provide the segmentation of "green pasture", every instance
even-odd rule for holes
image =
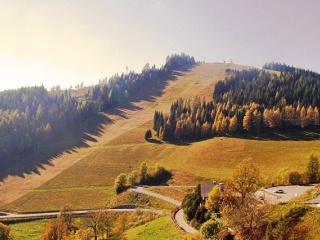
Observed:
[[[155,239],[153,240],[164,239],[171,240],[179,239],[183,236],[183,232],[176,227],[173,223],[170,217],[171,216],[163,216],[165,217],[158,218],[150,222],[140,226],[127,230],[124,235],[126,239],[131,240],[150,240]]]

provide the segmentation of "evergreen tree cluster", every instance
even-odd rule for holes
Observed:
[[[117,74],[113,75],[110,79],[102,81],[102,83],[93,87],[92,94],[92,100],[97,102],[97,105],[101,111],[105,110],[111,106],[125,101],[131,96],[135,94],[144,86],[149,83],[153,84],[157,84],[166,77],[174,70],[185,69],[191,67],[196,64],[194,58],[183,53],[179,54],[174,54],[170,56],[167,56],[165,65],[157,69],[154,64],[151,68],[148,62],[143,68],[141,73],[136,73],[132,71],[128,73]]]
[[[180,54],[172,54],[171,56],[167,56],[166,60],[166,64],[164,65],[164,69],[166,69],[166,71],[171,70],[180,70],[188,68],[196,64],[194,57],[182,53]]]
[[[165,140],[181,139],[190,140],[208,138],[221,135],[243,134],[247,132],[258,134],[262,131],[270,131],[288,129],[318,129],[320,126],[320,115],[319,111],[320,105],[320,75],[309,71],[288,67],[282,67],[289,70],[285,72],[274,72],[255,69],[239,71],[235,71],[224,80],[217,83],[214,89],[212,101],[206,101],[196,97],[193,101],[189,100],[179,99],[172,104],[169,115],[165,115],[161,112],[156,111],[154,115],[153,128],[157,133],[157,136]]]
[[[129,72],[120,75],[116,74],[109,79],[102,80],[98,85],[83,88],[83,84],[79,85],[74,89],[61,90],[60,86],[54,87],[49,91],[42,86],[38,87],[26,87],[15,90],[9,90],[0,92],[0,171],[4,168],[10,167],[14,158],[24,153],[37,148],[43,143],[67,129],[81,123],[99,112],[112,107],[121,102],[127,101],[129,97],[135,95],[145,84],[150,83],[155,87],[158,87],[158,83],[165,79],[165,77],[170,75],[172,70],[184,67],[189,67],[195,63],[193,57],[183,54],[167,57],[165,65],[160,68],[150,67],[147,63],[141,73]]]
[[[287,105],[293,105],[293,107],[301,106],[308,107],[311,105],[314,107],[319,107],[320,93],[320,75],[310,71],[278,64],[266,64],[265,67],[271,70],[261,70],[255,69],[236,71],[224,80],[217,83],[213,93],[213,98],[215,102],[231,102],[231,104],[245,105],[254,102],[268,108],[277,107],[283,107]],[[279,73],[278,69],[285,69]]]
[[[0,92],[0,165],[0,169],[9,164],[12,156],[27,152],[36,146],[39,147],[39,145],[61,132],[66,128],[78,123],[91,116],[95,111],[91,102],[85,101],[81,101],[72,96],[70,91],[52,91],[48,92],[43,86],[39,87],[32,87]]]
[[[160,185],[165,183],[172,176],[170,172],[160,165],[157,163],[153,169],[144,162],[142,162],[139,171],[138,170],[134,170],[128,174],[122,173],[116,177],[114,185],[116,193],[118,194],[124,191],[128,188],[132,186],[141,185],[139,184],[148,185]]]

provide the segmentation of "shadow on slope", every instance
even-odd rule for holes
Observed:
[[[0,181],[2,181],[8,176],[18,176],[24,178],[26,174],[32,174],[30,173],[40,174],[40,169],[46,169],[46,166],[53,166],[52,161],[54,159],[61,156],[64,153],[72,154],[73,152],[77,152],[77,149],[84,148],[89,146],[87,142],[97,142],[96,137],[103,135],[103,125],[108,123],[112,123],[111,119],[103,114],[98,114],[98,115],[87,120],[83,123],[78,126],[68,129],[64,132],[50,140],[42,144],[40,143],[33,151],[13,158],[14,162],[13,166],[9,166],[0,173]]]
[[[36,173],[40,175],[40,169],[46,169],[46,166],[53,166],[52,160],[59,157],[64,153],[71,154],[79,150],[77,149],[89,147],[88,142],[97,142],[96,137],[102,136],[105,132],[102,125],[114,123],[108,116],[118,116],[125,119],[128,119],[127,110],[134,111],[142,110],[133,103],[143,101],[154,102],[156,98],[162,95],[165,87],[167,86],[169,81],[176,80],[178,76],[182,76],[192,68],[191,67],[182,71],[176,71],[171,74],[143,86],[135,95],[130,97],[127,102],[119,104],[111,108],[104,113],[100,113],[88,119],[84,122],[67,130],[46,143],[40,144],[31,152],[18,156],[13,157],[7,162],[13,163],[3,169],[0,169],[0,182],[3,182],[6,177],[11,176],[17,176],[24,178],[26,174]]]
[[[222,135],[216,136],[212,138],[184,139],[176,139],[168,141],[164,141],[160,139],[154,138],[149,139],[148,142],[156,144],[161,144],[166,143],[178,146],[188,146],[194,144],[192,143],[200,142],[215,138],[232,138],[252,140],[263,141],[309,141],[320,140],[320,131],[310,130],[299,130],[287,130],[272,132],[263,132],[259,134],[250,134],[246,133],[233,135]]]
[[[259,134],[247,134],[232,136],[231,137],[246,139],[258,140],[263,141],[308,141],[319,140],[320,138],[320,132],[315,130],[304,130],[292,129],[290,130],[280,130],[272,132],[263,132]]]

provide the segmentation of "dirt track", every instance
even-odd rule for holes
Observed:
[[[124,105],[106,113],[106,116],[110,121],[102,126],[103,131],[100,136],[92,135],[95,141],[86,140],[87,148],[76,148],[71,151],[67,151],[50,160],[49,164],[43,165],[37,168],[35,172],[29,173],[22,176],[9,176],[5,178],[3,182],[0,182],[0,207],[13,201],[19,198],[25,194],[30,190],[38,187],[90,154],[97,146],[105,144],[118,136],[135,127],[139,126],[152,119],[155,110],[168,111],[173,101],[179,98],[192,98],[195,96],[203,96],[207,99],[211,99],[213,87],[215,82],[225,77],[225,68],[235,69],[244,67],[231,64],[201,64],[189,72],[183,73],[177,73],[177,78],[174,80],[169,80],[163,90],[161,95],[148,99],[134,102],[129,105]]]

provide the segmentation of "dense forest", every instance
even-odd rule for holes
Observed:
[[[94,86],[88,87],[79,86],[75,89],[70,89],[62,90],[60,86],[56,86],[49,91],[42,86],[34,87],[26,87],[15,90],[7,90],[0,93],[0,170],[9,167],[17,156],[38,148],[43,143],[50,140],[54,137],[58,137],[61,132],[82,122],[100,112],[126,101],[135,94],[147,83],[155,83],[155,87],[158,87],[156,83],[162,80],[167,76],[171,75],[173,70],[179,70],[191,67],[195,64],[194,58],[183,54],[175,54],[167,57],[165,65],[160,68],[146,64],[141,73],[129,72],[120,75],[116,74],[110,78],[102,81],[98,84]]]
[[[226,78],[218,82],[215,86],[213,93],[213,99],[208,102],[197,97],[192,102],[191,100],[179,99],[172,104],[169,115],[165,115],[161,112],[155,111],[153,127],[159,137],[164,140],[183,139],[193,139],[208,138],[220,135],[227,135],[249,133],[259,134],[263,131],[271,132],[275,130],[298,129],[319,129],[320,125],[320,116],[319,112],[320,104],[320,75],[310,71],[292,67],[277,63],[264,64],[263,70],[255,69],[237,71],[226,68]]]

